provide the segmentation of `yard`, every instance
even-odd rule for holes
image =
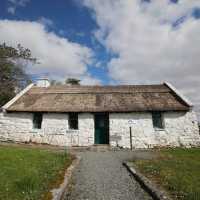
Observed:
[[[183,200],[200,200],[200,149],[196,148],[188,149],[175,148],[177,149],[169,149],[156,151],[156,155],[157,153],[159,157],[151,160],[140,160],[134,161],[139,170],[160,187],[164,188],[168,192],[172,199]]]
[[[46,200],[50,198],[51,194],[49,191],[53,188],[58,186],[62,181],[64,173],[66,169],[70,164],[72,159],[66,152],[58,152],[51,150],[37,149],[17,147],[0,146],[0,199],[9,200],[35,200],[44,199]]]

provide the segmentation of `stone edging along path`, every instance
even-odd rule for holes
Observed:
[[[67,169],[65,174],[63,183],[59,186],[59,188],[52,189],[51,191],[53,198],[52,196],[52,200],[62,200],[64,197],[67,191],[67,187],[69,183],[71,177],[74,170],[79,163],[81,159],[81,157],[80,156],[76,156],[76,157],[73,161],[71,165]]]
[[[154,184],[148,179],[144,176],[137,170],[136,171],[136,167],[134,167],[134,164],[129,162],[123,162],[123,164],[131,174],[140,184],[152,197],[153,199],[158,200],[173,200],[167,196],[166,192],[162,191],[155,186],[155,184]]]

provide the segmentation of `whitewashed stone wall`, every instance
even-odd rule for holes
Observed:
[[[21,114],[13,113],[8,113],[10,114],[4,113],[0,113],[0,140],[3,141],[8,141],[25,142],[30,140],[30,136],[32,131],[32,114],[26,113],[19,113]]]
[[[48,144],[64,146],[86,146],[94,144],[94,124],[93,115],[88,113],[79,114],[79,130],[69,130],[68,123],[68,115],[59,113],[58,114],[54,113],[43,114],[42,129],[33,129],[33,113],[0,113],[0,140],[3,141],[28,142],[44,143]]]
[[[198,123],[195,113],[192,111],[190,112],[164,112],[163,116],[165,127],[163,130],[157,130],[153,128],[152,115],[151,113],[130,113],[126,114],[124,113],[120,113],[110,114],[110,143],[113,147],[117,145],[126,148],[130,148],[130,126],[132,130],[132,140],[133,148],[151,148],[157,146],[185,146],[187,147],[192,146],[196,146],[200,145],[200,138],[199,134]],[[118,142],[117,140],[111,138],[121,138]],[[127,123],[131,120],[132,124]]]
[[[200,139],[197,119],[195,113],[191,111],[192,112],[165,112],[163,117],[165,126],[164,130],[156,130],[153,128],[152,117],[151,113],[111,113],[109,116],[110,124],[109,122],[110,144],[112,146],[118,146],[126,148],[130,148],[130,135],[129,128],[131,125],[132,131],[132,140],[133,148],[151,148],[157,146],[196,146],[200,144]],[[43,143],[64,146],[88,146],[94,144],[94,115],[89,113],[79,113],[79,130],[69,130],[68,123],[68,114],[54,113],[43,114],[42,129],[33,129],[33,113],[0,113],[0,141],[30,142]],[[127,123],[131,120],[132,124]]]

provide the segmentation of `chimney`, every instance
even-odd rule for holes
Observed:
[[[40,78],[42,79],[37,79],[36,84],[36,86],[41,87],[49,87],[50,86],[50,82],[49,79],[45,78]]]

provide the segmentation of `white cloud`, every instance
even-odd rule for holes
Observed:
[[[0,20],[0,43],[6,42],[6,44],[16,47],[19,42],[23,46],[30,49],[34,58],[35,56],[41,64],[34,66],[30,66],[29,72],[33,74],[45,74],[52,78],[62,80],[67,77],[84,78],[88,80],[90,79],[93,84],[96,80],[92,78],[88,75],[87,65],[93,62],[93,52],[87,47],[81,45],[77,43],[70,42],[65,38],[60,37],[52,32],[48,32],[45,26],[39,22],[21,21],[4,20]]]
[[[29,4],[30,0],[9,0],[7,1],[16,6],[18,6],[25,7],[27,4],[28,2]]]
[[[9,6],[7,10],[8,12],[9,13],[13,15],[15,14],[16,8],[11,6],[10,7]]]
[[[168,0],[152,0],[151,3],[143,3],[139,0],[85,0],[84,5],[91,9],[94,17],[99,27],[95,32],[95,37],[105,46],[107,50],[118,55],[108,63],[109,73],[112,79],[121,83],[137,84],[142,83],[156,83],[165,81],[169,81],[177,87],[197,105],[200,100],[200,94],[197,92],[200,91],[200,44],[200,20],[194,19],[191,15],[193,7],[200,7],[200,1],[194,0],[179,0],[177,4],[172,3]],[[185,22],[175,28],[171,25],[183,16],[186,16]]]
[[[38,21],[40,23],[47,27],[50,27],[54,26],[54,22],[50,19],[45,17],[40,17]]]
[[[81,84],[84,85],[102,85],[102,84],[101,80],[97,79],[93,77],[91,77],[88,73],[88,75],[81,77]]]
[[[11,4],[10,5],[7,10],[8,12],[9,13],[13,15],[15,14],[17,8],[20,7],[26,7],[26,5],[31,1],[29,0],[9,0],[7,1]]]

